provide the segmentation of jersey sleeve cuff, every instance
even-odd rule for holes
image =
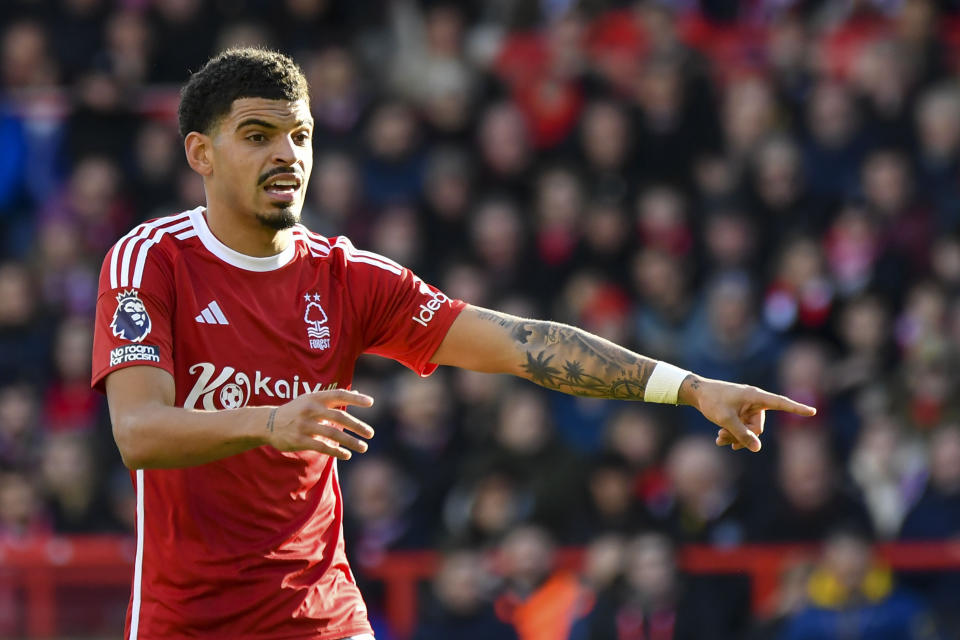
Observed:
[[[172,366],[168,363],[145,360],[131,360],[102,368],[93,374],[91,381],[91,387],[98,392],[105,394],[105,380],[109,374],[131,366],[150,366],[158,368],[168,372],[172,376],[174,376],[174,371]]]
[[[407,365],[422,377],[429,377],[440,365],[430,362],[448,332],[454,321],[466,306],[465,301],[454,299],[447,308],[447,312],[437,316],[434,320],[436,324],[430,338],[430,343],[424,351],[425,356],[421,361]]]

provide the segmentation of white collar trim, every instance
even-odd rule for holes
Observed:
[[[263,272],[271,271],[281,268],[293,260],[296,252],[296,241],[292,238],[288,246],[281,252],[272,256],[262,257],[250,256],[239,252],[229,247],[216,238],[209,228],[204,215],[204,207],[198,207],[190,212],[190,217],[199,238],[206,249],[223,261],[231,265],[248,271]]]

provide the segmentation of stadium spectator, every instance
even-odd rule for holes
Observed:
[[[345,525],[346,536],[352,546],[360,552],[355,556],[374,565],[388,550],[423,546],[429,542],[424,536],[424,532],[407,512],[407,508],[415,498],[416,487],[391,460],[383,457],[370,456],[354,467],[345,479],[345,493],[348,497]]]
[[[856,191],[859,169],[867,148],[868,137],[863,135],[861,119],[850,88],[846,84],[824,80],[814,87],[807,106],[806,121],[808,136],[804,143],[804,167],[811,193],[826,201],[835,201],[851,195]]]
[[[6,379],[29,378],[39,382],[47,371],[48,356],[52,346],[50,342],[54,326],[43,314],[30,273],[24,265],[16,262],[0,263],[0,366]]]
[[[550,640],[567,637],[575,621],[587,614],[593,606],[593,596],[574,573],[556,567],[553,542],[547,532],[537,527],[526,525],[511,531],[498,549],[497,571],[502,580],[495,606],[499,616],[513,625],[520,640]]]
[[[40,410],[36,388],[25,382],[13,382],[0,387],[0,468],[5,471],[29,471],[36,463],[42,437],[42,431],[40,421]]]
[[[742,623],[730,615],[729,594],[718,596],[715,591],[704,590],[701,583],[684,579],[680,574],[671,542],[662,534],[644,533],[631,539],[624,548],[621,569],[621,579],[599,593],[596,605],[590,615],[575,624],[569,640],[620,640],[624,638],[669,638],[673,640],[722,640],[736,637],[736,630]]]
[[[918,497],[926,469],[926,458],[923,444],[914,437],[903,435],[903,427],[893,419],[876,415],[861,428],[858,442],[850,456],[849,473],[861,492],[871,517],[874,530],[881,539],[892,539],[898,535],[908,510]]]
[[[444,509],[445,522],[450,538],[450,544],[486,550],[492,549],[514,528],[529,518],[533,510],[535,499],[531,492],[503,470],[494,469],[483,472],[477,477],[468,481],[461,480],[451,491]]]
[[[960,189],[955,178],[960,170],[960,88],[953,82],[932,87],[920,97],[916,111],[916,117],[919,143],[915,158],[917,169],[917,188],[929,198],[936,210],[936,227],[939,232],[954,233],[960,224]]]
[[[667,468],[672,496],[672,503],[667,511],[660,516],[672,539],[682,542],[697,542],[721,547],[736,546],[744,541],[746,534],[746,516],[744,503],[740,496],[728,461],[716,451],[709,439],[699,436],[689,436],[678,441],[668,453]]]
[[[580,486],[579,459],[557,435],[545,398],[538,390],[518,388],[509,390],[501,400],[501,406],[490,444],[475,452],[464,461],[461,474],[482,474],[496,469],[509,475],[522,491],[529,494],[533,500],[531,516],[538,522],[550,526],[552,531],[561,531],[571,514],[568,505]]]
[[[821,541],[831,530],[841,525],[871,532],[869,515],[859,497],[844,487],[840,475],[833,467],[825,433],[807,428],[795,428],[780,434],[779,457],[775,491],[753,512],[752,539],[767,541]]]
[[[780,640],[838,640],[842,638],[867,638],[879,640],[935,640],[940,637],[930,613],[921,601],[897,588],[890,570],[874,561],[868,540],[856,533],[840,532],[831,535],[827,541],[819,564],[809,579],[807,588],[809,604],[793,616],[786,624]]]
[[[349,50],[331,44],[310,54],[304,66],[308,81],[314,92],[311,106],[316,125],[316,136],[315,141],[318,151],[329,150],[352,150],[360,143],[356,135],[362,120],[366,114],[370,97],[362,85],[357,69],[357,62]]]
[[[584,507],[577,508],[583,515],[573,519],[571,530],[565,537],[569,540],[582,544],[605,534],[614,534],[628,535],[649,525],[651,519],[633,493],[634,478],[626,461],[614,455],[608,454],[595,459],[590,465],[586,481],[587,487]]]
[[[0,476],[0,539],[10,542],[20,542],[46,536],[51,532],[51,522],[44,511],[40,493],[33,483],[23,474],[16,472],[3,472]]]
[[[907,515],[900,534],[904,539],[942,539],[956,536],[960,531],[960,428],[953,424],[940,427],[930,440],[930,473],[927,485],[920,498]]]
[[[47,510],[50,514],[55,530],[67,533],[89,533],[112,529],[114,525],[109,512],[109,503],[102,491],[101,479],[96,472],[97,466],[89,438],[77,433],[63,433],[49,436],[44,443],[40,464],[40,474],[47,501]]]
[[[492,578],[485,569],[483,561],[477,554],[467,551],[447,553],[433,582],[432,598],[427,602],[423,615],[413,636],[413,640],[445,640],[452,638],[467,640],[517,640],[517,634],[513,627],[499,619],[496,615],[487,593],[492,583]]]
[[[689,347],[686,337],[694,305],[686,285],[690,275],[681,260],[665,251],[645,247],[634,255],[631,266],[633,287],[638,298],[634,320],[634,331],[636,341],[658,357],[682,360],[689,356],[683,351]]]
[[[710,371],[712,375],[720,376],[724,375],[751,383],[769,379],[779,346],[775,337],[767,326],[755,318],[755,306],[752,282],[746,274],[738,272],[720,275],[708,285],[704,294],[703,306],[687,326],[682,345],[682,361],[697,370]]]
[[[945,424],[932,434],[929,441],[929,476],[923,493],[907,514],[900,532],[901,539],[918,541],[940,539],[955,539],[960,532],[960,427],[954,424]],[[911,584],[925,596],[946,629],[954,630],[960,628],[960,614],[957,610],[955,596],[960,586],[960,575],[956,572],[936,574],[923,574],[911,577]]]

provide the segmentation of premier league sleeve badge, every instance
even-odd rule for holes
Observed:
[[[137,290],[122,291],[117,295],[118,305],[115,311],[110,325],[113,335],[129,341],[139,343],[151,332],[152,324],[143,302],[140,298]]]

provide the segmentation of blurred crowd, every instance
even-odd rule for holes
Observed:
[[[434,586],[424,594],[416,639],[629,640],[768,638],[945,638],[960,633],[955,574],[895,575],[870,555],[872,540],[958,540],[960,527],[960,4],[953,0],[461,0],[3,0],[0,20],[0,538],[133,530],[134,492],[113,444],[104,398],[89,389],[92,314],[101,258],[134,223],[202,204],[202,182],[185,164],[175,124],[178,86],[211,54],[231,45],[264,45],[293,54],[309,78],[316,129],[315,165],[303,222],[325,235],[347,234],[357,246],[392,257],[455,297],[519,314],[570,322],[647,354],[713,377],[762,385],[820,408],[812,421],[770,416],[762,455],[733,454],[712,446],[712,429],[692,410],[571,398],[499,377],[449,370],[423,380],[383,359],[363,359],[354,386],[379,400],[361,416],[379,428],[369,453],[343,465],[348,545],[358,576],[392,550],[434,548],[444,553]],[[818,563],[787,575],[769,619],[750,617],[748,584],[738,577],[682,575],[676,560],[677,544],[698,543],[726,548],[749,542],[827,542]],[[573,544],[587,549],[582,576],[559,569],[552,549]],[[380,594],[373,582],[364,586],[376,613]]]

